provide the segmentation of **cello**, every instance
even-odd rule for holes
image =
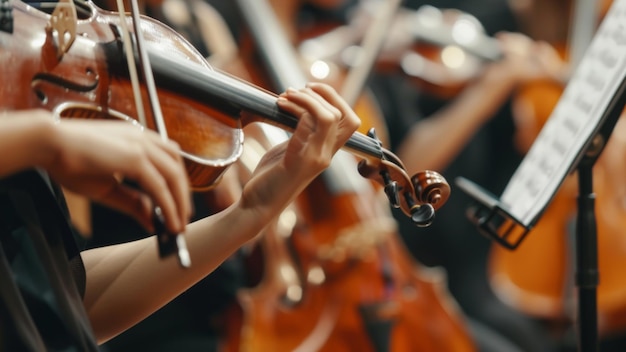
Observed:
[[[433,350],[468,351],[474,348],[454,305],[445,294],[442,276],[415,265],[395,236],[396,224],[380,205],[378,192],[368,183],[352,178],[348,166],[354,162],[349,159],[340,159],[342,163],[334,163],[327,172],[313,182],[295,204],[261,240],[264,274],[257,285],[238,294],[240,311],[230,314],[224,349],[228,351],[258,350],[263,351],[340,351],[345,350],[382,351]],[[258,1],[248,2],[240,1],[242,7],[254,14],[248,21],[265,56],[278,55],[280,60],[268,60],[272,77],[289,77],[289,82],[278,81],[282,87],[304,83],[293,78],[303,75],[281,30],[273,31],[276,20],[271,20],[270,9]],[[417,315],[428,316],[428,322]],[[260,25],[264,31],[254,31]],[[265,20],[253,22],[260,17]]]

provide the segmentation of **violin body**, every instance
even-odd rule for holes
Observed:
[[[127,70],[123,65],[120,35],[114,29],[119,19],[114,13],[98,9],[89,3],[90,15],[78,21],[77,30],[78,34],[68,50],[59,58],[56,53],[57,47],[50,27],[51,16],[18,1],[13,1],[15,22],[29,25],[16,25],[13,34],[0,33],[0,60],[4,69],[2,76],[8,82],[27,82],[20,86],[3,85],[0,89],[0,105],[5,109],[41,108],[52,111],[60,118],[92,118],[125,120],[142,128],[138,122],[133,93]],[[208,104],[203,104],[171,90],[161,88],[158,92],[169,136],[180,144],[192,186],[196,190],[205,189],[212,186],[227,167],[236,161],[241,152],[243,137],[237,120],[226,116]],[[146,18],[141,23],[149,44],[185,60],[194,60],[200,65],[206,62],[190,47],[185,46],[182,37],[161,35],[164,26],[159,22]],[[153,119],[148,119],[146,127],[155,129]],[[144,105],[149,101],[144,97]]]

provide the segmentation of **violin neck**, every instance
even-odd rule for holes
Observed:
[[[280,110],[276,104],[277,95],[219,70],[211,69],[192,62],[183,62],[167,57],[165,53],[155,50],[148,50],[157,87],[166,87],[170,90],[198,102],[204,102],[220,112],[240,121],[241,126],[256,122],[263,122],[273,125],[289,132],[293,132],[298,124],[298,119],[292,115]],[[384,154],[380,142],[363,134],[355,132],[343,147],[355,155],[367,159],[383,160]]]

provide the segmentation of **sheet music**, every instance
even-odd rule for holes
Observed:
[[[614,2],[589,46],[586,53],[566,87],[560,100],[526,156],[512,177],[501,197],[501,206],[524,225],[529,225],[547,205],[554,195],[586,143],[591,137],[605,113],[610,100],[615,94],[626,74],[626,0],[619,0]]]

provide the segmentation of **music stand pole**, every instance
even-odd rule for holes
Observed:
[[[597,324],[597,287],[599,282],[598,261],[597,230],[595,211],[595,195],[593,191],[593,167],[595,158],[583,157],[577,168],[579,183],[578,208],[576,228],[576,283],[578,290],[578,306],[576,326],[579,352],[595,352],[599,350]]]

